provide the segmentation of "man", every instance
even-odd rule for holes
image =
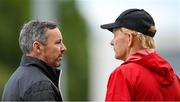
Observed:
[[[101,28],[107,29],[113,33],[114,37],[111,44],[114,48],[115,54],[115,58],[125,61],[111,73],[107,86],[106,101],[163,101],[173,101],[180,100],[180,81],[177,75],[173,71],[172,67],[166,60],[161,57],[157,53],[154,49],[155,47],[153,38],[156,32],[154,20],[149,13],[142,9],[129,9],[120,14],[120,15],[114,22],[109,24],[101,25]]]
[[[21,49],[23,53],[22,59],[20,65],[8,81],[5,87],[2,98],[3,101],[62,101],[61,93],[60,92],[60,88],[58,84],[59,82],[59,78],[60,70],[56,69],[57,66],[58,68],[61,64],[62,57],[65,51],[66,51],[66,47],[64,46],[63,41],[62,35],[60,31],[57,26],[57,24],[52,22],[46,21],[40,21],[32,20],[25,24],[22,29],[20,33],[19,40],[19,44]]]

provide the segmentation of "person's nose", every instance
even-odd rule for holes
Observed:
[[[114,46],[112,45],[114,45],[114,41],[112,40],[110,43],[110,45]]]
[[[65,53],[63,52],[67,51],[67,49],[65,45],[63,43],[61,51],[61,52]]]

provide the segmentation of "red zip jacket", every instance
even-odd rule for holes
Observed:
[[[131,101],[166,101],[170,100],[171,101],[175,101],[179,100],[180,102],[180,80],[176,74],[174,73],[172,68],[169,63],[162,58],[154,51],[145,49],[146,50],[139,51],[133,54],[121,65],[114,70],[110,75],[107,87],[106,97],[105,101],[124,101],[122,100]]]

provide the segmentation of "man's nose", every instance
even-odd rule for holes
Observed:
[[[110,43],[110,45],[114,46],[112,45],[114,45],[114,41],[112,40]]]
[[[63,52],[67,51],[67,49],[65,45],[63,44],[61,51]]]

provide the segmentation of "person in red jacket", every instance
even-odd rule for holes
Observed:
[[[115,58],[125,61],[112,72],[109,78],[106,95],[105,101],[162,101],[175,101],[180,100],[180,80],[178,76],[174,73],[173,69],[170,64],[155,51],[155,46],[153,38],[155,36],[156,30],[154,21],[152,17],[149,13],[142,9],[129,9],[120,14],[120,15],[115,21],[114,23],[107,24],[101,25],[101,28],[110,30],[114,35],[114,37],[110,44],[114,47],[115,54]]]

